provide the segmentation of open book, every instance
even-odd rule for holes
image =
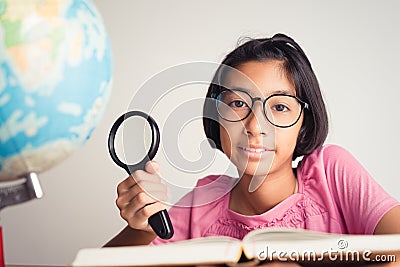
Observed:
[[[286,261],[309,262],[317,263],[330,261],[335,262],[396,261],[400,262],[400,258],[396,259],[395,254],[400,255],[400,234],[382,235],[356,235],[330,234],[297,229],[283,228],[265,228],[252,231],[246,235],[242,241],[233,238],[221,236],[200,238],[153,246],[135,246],[100,248],[87,248],[79,251],[71,266],[153,266],[215,264],[240,265],[255,265],[260,262],[273,260]]]

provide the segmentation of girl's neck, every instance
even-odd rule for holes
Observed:
[[[286,168],[283,170],[268,174],[263,180],[262,184],[254,191],[250,193],[249,188],[250,183],[253,177],[248,175],[243,175],[240,181],[232,190],[230,198],[229,207],[231,210],[244,215],[259,215],[269,210],[290,196],[297,192],[298,185],[296,175],[292,168]]]

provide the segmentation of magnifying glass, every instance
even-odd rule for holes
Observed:
[[[153,118],[149,115],[143,112],[139,111],[129,111],[118,118],[114,123],[111,129],[109,134],[108,145],[109,152],[113,160],[117,165],[126,170],[129,176],[135,171],[140,169],[144,170],[145,165],[148,161],[153,159],[156,154],[159,147],[160,139],[160,132],[157,124]],[[151,129],[152,137],[151,144],[146,156],[142,160],[135,164],[128,164],[123,162],[119,159],[115,150],[115,137],[118,129],[121,124],[127,119],[134,116],[138,116],[146,119]],[[169,239],[173,236],[174,232],[168,213],[166,209],[164,209],[151,216],[148,220],[150,225],[154,231],[160,238],[165,239]]]

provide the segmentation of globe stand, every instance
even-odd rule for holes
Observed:
[[[0,210],[8,206],[9,206],[25,202],[33,199],[42,198],[43,194],[38,178],[36,174],[32,172],[27,174],[21,182],[19,180],[12,184],[8,183],[0,183]],[[2,233],[2,229],[0,225],[0,267],[5,267],[4,256],[4,251]]]

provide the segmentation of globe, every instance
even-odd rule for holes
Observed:
[[[92,1],[76,0],[1,0],[0,4],[0,181],[16,180],[31,172],[41,173],[64,160],[87,141],[101,118],[110,95],[112,80],[112,56],[109,39],[102,19]]]

